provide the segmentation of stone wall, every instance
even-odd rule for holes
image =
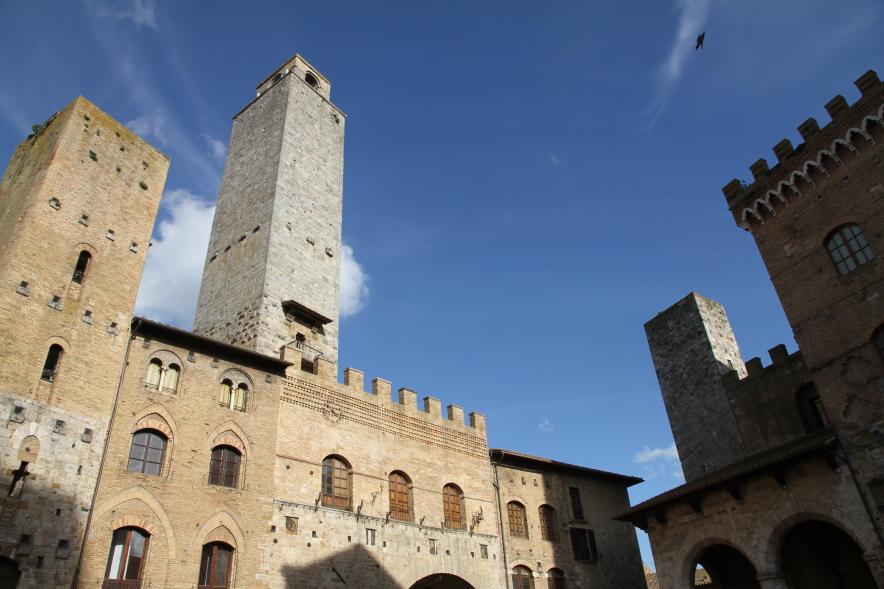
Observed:
[[[550,569],[558,569],[566,576],[566,587],[583,588],[603,587],[613,589],[637,589],[645,586],[642,564],[635,531],[629,523],[611,520],[612,515],[626,510],[630,506],[626,483],[614,479],[543,469],[530,470],[496,464],[497,477],[507,557],[506,565],[510,571],[516,566],[525,566],[532,570],[536,587],[546,587]],[[575,560],[570,538],[571,527],[591,530],[594,536],[598,557],[596,563]],[[527,537],[512,536],[508,521],[507,504],[514,501],[525,507],[527,518]],[[543,504],[555,509],[556,529],[555,540],[545,540],[541,531],[539,509]],[[571,508],[569,487],[579,488],[584,517],[576,518]]]

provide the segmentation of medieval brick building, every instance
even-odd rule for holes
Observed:
[[[755,180],[750,186],[734,179],[723,190],[737,225],[752,233],[801,350],[790,355],[782,344],[770,350],[771,363],[765,367],[757,357],[744,363],[722,306],[693,292],[646,324],[646,333],[687,483],[638,505],[618,517],[649,531],[661,589],[687,589],[694,586],[694,572],[698,564],[711,575],[714,587],[733,589],[872,589],[884,587],[884,295],[882,290],[884,237],[884,85],[871,70],[855,81],[862,96],[851,106],[839,95],[825,106],[832,120],[822,129],[812,117],[798,127],[804,143],[795,149],[786,138],[773,148],[779,162],[773,169],[762,158],[750,167]]]
[[[505,451],[489,452],[484,415],[442,403],[401,387],[394,399],[391,382],[375,377],[367,390],[363,372],[347,367],[338,383],[338,298],[341,245],[344,115],[330,100],[330,82],[297,55],[259,84],[256,96],[235,118],[209,245],[193,333],[131,315],[170,160],[81,97],[53,117],[19,145],[0,186],[0,412],[0,480],[7,491],[0,499],[0,587],[169,588],[221,587],[455,589],[644,587],[643,573],[634,528],[611,517],[629,507],[627,489],[639,479]]]

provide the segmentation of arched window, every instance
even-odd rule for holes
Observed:
[[[808,433],[822,429],[828,426],[829,423],[822,404],[819,393],[813,383],[808,383],[801,387],[796,394],[796,403],[799,414],[805,429]]]
[[[520,502],[512,501],[507,504],[507,507],[510,535],[516,537],[528,538],[528,534],[525,508]]]
[[[158,359],[154,357],[149,363],[146,381],[146,385],[155,389],[159,389],[162,371],[162,362]]]
[[[232,404],[233,394],[233,385],[232,381],[228,379],[224,379],[221,383],[220,389],[219,404],[224,407],[230,408]]]
[[[534,589],[534,585],[532,571],[528,567],[522,566],[517,566],[512,569],[512,581],[513,589]]]
[[[149,533],[139,528],[127,527],[114,530],[105,575],[104,589],[127,589],[140,587],[149,543]]]
[[[307,72],[304,79],[309,85],[315,89],[319,89],[319,82],[313,73]]]
[[[234,388],[233,383],[230,379],[224,379],[221,383],[220,395],[219,400],[221,406],[232,410],[245,411],[248,395],[248,385],[245,383],[241,383]]]
[[[390,518],[403,521],[413,521],[412,502],[412,489],[411,480],[403,472],[395,471],[389,474],[389,486]]]
[[[322,505],[347,510],[351,509],[351,469],[349,464],[340,457],[330,456],[324,459],[322,464],[321,499]]]
[[[85,280],[92,257],[90,253],[84,250],[80,252],[72,277],[72,282],[79,284],[83,284]]]
[[[127,469],[128,471],[153,475],[161,474],[167,442],[167,438],[162,434],[154,430],[140,430],[135,433],[132,439]]]
[[[213,448],[211,455],[209,479],[209,484],[224,486],[234,488],[238,486],[239,475],[241,459],[241,453],[235,447],[224,445]]]
[[[49,349],[45,360],[41,376],[42,380],[49,382],[55,382],[60,364],[64,351],[60,345],[56,344],[52,344]]]
[[[560,569],[549,569],[547,578],[548,584],[548,589],[565,589],[565,577],[564,573]]]
[[[180,373],[180,367],[176,364],[170,364],[166,369],[163,376],[162,387],[166,392],[176,392]]]
[[[227,589],[230,585],[234,548],[227,544],[220,542],[213,542],[203,546],[202,552],[198,585],[199,589]]]
[[[840,275],[844,275],[873,259],[875,254],[859,226],[855,224],[849,224],[841,227],[832,232],[826,240],[825,245],[828,252]]]
[[[539,514],[541,534],[543,540],[552,541],[557,541],[556,514],[555,509],[548,505],[542,505],[539,509]]]
[[[463,493],[459,487],[450,483],[443,487],[443,505],[444,527],[456,529],[466,529],[466,524],[464,513],[464,497]]]

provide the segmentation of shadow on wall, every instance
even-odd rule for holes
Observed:
[[[474,589],[471,585],[456,576],[442,573],[431,575],[420,580],[410,587],[404,587],[392,578],[369,550],[364,545],[356,545],[331,557],[303,566],[284,565],[281,571],[285,589],[332,589],[340,587],[358,587],[376,589]]]
[[[20,466],[4,473],[0,480],[2,491],[0,498],[0,549],[4,556],[0,561],[0,587],[7,589],[30,587],[57,587],[70,585],[77,563],[86,515],[76,497],[62,486],[50,484],[41,471],[22,473]]]

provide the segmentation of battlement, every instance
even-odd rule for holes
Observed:
[[[821,128],[815,118],[809,118],[797,127],[804,142],[796,147],[786,137],[772,148],[779,162],[771,169],[762,157],[750,166],[753,182],[748,184],[738,179],[731,180],[722,190],[737,224],[750,232],[755,225],[763,224],[796,199],[813,192],[840,168],[861,157],[871,148],[884,141],[884,85],[875,71],[869,70],[854,82],[862,95],[851,106],[842,95],[836,96],[824,106],[832,121]]]
[[[778,369],[785,367],[791,367],[804,363],[799,350],[790,354],[784,344],[780,344],[767,351],[771,362],[766,367],[759,357],[753,357],[745,363],[746,375],[742,377],[737,370],[732,370],[722,376],[722,381],[729,390],[748,381],[762,379]]]
[[[288,381],[299,379],[314,382],[335,391],[354,397],[358,400],[368,401],[382,408],[404,415],[416,418],[429,424],[455,429],[473,436],[479,436],[484,440],[486,436],[486,423],[484,413],[470,412],[466,423],[464,408],[453,404],[447,405],[444,414],[442,410],[442,403],[438,398],[431,396],[423,396],[422,403],[418,405],[418,393],[411,389],[403,387],[398,388],[398,393],[394,398],[392,382],[382,378],[372,378],[370,391],[365,390],[365,376],[363,371],[353,368],[345,368],[343,375],[343,382],[338,382],[336,364],[321,357],[317,358],[315,374],[298,369],[301,365],[301,351],[292,347],[284,347],[282,359],[293,364],[287,371]]]

